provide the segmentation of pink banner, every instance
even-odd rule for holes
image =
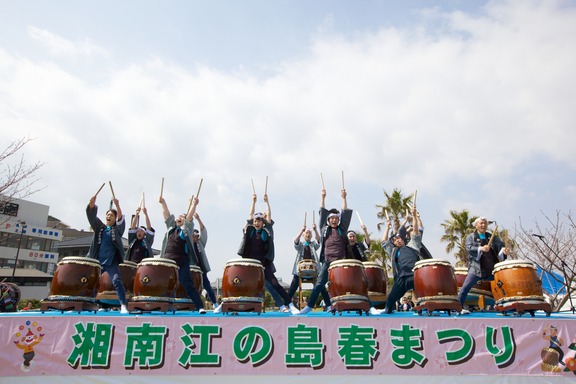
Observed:
[[[189,316],[175,315],[119,316],[98,314],[94,316],[65,314],[57,316],[21,313],[16,316],[0,316],[0,377],[72,375],[229,375],[522,375],[575,377],[576,365],[576,321],[564,318],[525,318],[494,316],[490,318],[457,317],[337,316],[259,316],[242,314],[238,316]]]

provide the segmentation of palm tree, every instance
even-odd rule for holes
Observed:
[[[446,252],[451,253],[455,248],[456,250],[455,256],[457,261],[456,264],[457,267],[468,267],[468,254],[465,245],[465,240],[468,234],[472,233],[474,229],[473,223],[477,216],[470,216],[468,210],[464,210],[459,212],[452,210],[450,212],[451,219],[447,220],[440,225],[444,228],[445,234],[441,237],[441,241],[448,243],[446,247]]]
[[[393,226],[397,231],[400,226],[400,219],[405,218],[407,210],[409,209],[413,196],[412,194],[406,197],[403,196],[401,190],[395,188],[390,196],[385,190],[384,193],[386,200],[386,204],[382,205],[376,204],[376,207],[381,210],[376,214],[379,219],[384,221],[377,224],[378,231],[380,230],[382,225],[385,224],[386,216],[386,211],[393,222]]]

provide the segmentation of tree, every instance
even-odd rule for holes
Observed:
[[[14,162],[14,158],[23,147],[32,140],[29,136],[14,141],[7,146],[0,154],[0,208],[4,208],[9,203],[15,199],[21,199],[30,196],[43,188],[35,188],[39,179],[35,177],[36,172],[46,163],[40,162],[30,165],[26,163],[23,154]]]
[[[440,225],[444,228],[445,232],[440,241],[448,243],[446,247],[446,252],[451,253],[455,248],[456,267],[468,267],[468,254],[465,245],[465,241],[467,236],[474,231],[473,221],[474,222],[478,216],[470,216],[469,211],[465,209],[465,210],[459,212],[454,210],[450,211],[450,218]]]
[[[565,213],[556,210],[555,217],[550,217],[541,212],[545,222],[543,225],[535,219],[532,227],[527,226],[520,221],[515,231],[518,254],[524,259],[531,261],[546,271],[558,274],[560,278],[555,277],[555,274],[551,274],[552,278],[556,278],[558,283],[562,284],[566,289],[566,294],[561,298],[558,293],[549,296],[556,312],[569,300],[574,311],[574,304],[570,298],[575,291],[574,281],[576,277],[576,224],[571,212]]]
[[[413,198],[413,193],[407,197],[403,197],[401,190],[395,188],[390,196],[385,190],[384,194],[386,198],[386,205],[377,205],[375,206],[381,210],[377,213],[377,217],[381,220],[387,220],[387,214],[393,222],[393,228],[400,229],[400,220],[406,217],[406,212],[410,207],[410,203]],[[376,225],[379,231],[385,222],[381,222]]]

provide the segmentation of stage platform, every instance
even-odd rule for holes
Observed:
[[[354,312],[338,314],[315,312],[300,316],[277,312],[221,314],[180,311],[173,314],[157,312],[122,315],[116,311],[86,312],[62,312],[52,310],[44,313],[31,311],[0,314],[0,383],[156,383],[161,382],[188,383],[194,380],[228,381],[258,383],[302,383],[317,379],[340,383],[381,383],[392,379],[395,384],[426,380],[427,384],[442,383],[457,379],[459,383],[501,382],[512,383],[576,383],[576,316],[571,313],[552,313],[549,317],[541,311],[521,316],[505,315],[495,312],[478,312],[462,316],[445,312],[419,315],[413,312],[397,312],[391,315],[359,315]],[[562,340],[561,346],[552,349],[549,337],[552,331]]]

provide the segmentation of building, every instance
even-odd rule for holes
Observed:
[[[48,226],[48,218],[49,206],[18,199],[9,201],[0,203],[0,280],[5,279],[9,282],[13,282],[19,286],[22,297],[42,299],[48,295],[51,280],[59,258],[59,254],[53,251],[55,244],[63,239],[62,230]]]

